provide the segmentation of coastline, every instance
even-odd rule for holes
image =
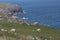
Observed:
[[[32,22],[27,22],[26,20],[24,20],[25,18],[21,19],[16,16],[13,16],[14,13],[14,14],[16,9],[11,12],[9,11],[9,12],[6,12],[7,10],[6,9],[4,10],[4,9],[0,9],[0,14],[1,15],[0,18],[1,20],[0,21],[2,21],[0,24],[0,31],[1,33],[0,33],[0,39],[1,39],[1,37],[6,37],[3,40],[6,38],[8,39],[11,39],[11,40],[14,39],[14,40],[17,39],[20,40],[20,39],[22,40],[25,40],[26,39],[27,40],[31,39],[36,37],[38,40],[42,39],[42,40],[44,39],[44,40],[46,39],[49,40],[49,39],[52,39],[52,40],[55,39],[57,40],[60,39],[60,30],[50,27],[50,25],[41,25],[37,22],[32,23]],[[16,11],[16,12],[19,12],[19,11]],[[9,6],[8,8],[10,8]],[[14,7],[16,7],[14,6]],[[20,10],[20,9],[18,8]],[[2,19],[2,18],[4,18]],[[3,20],[3,19],[5,19]],[[11,31],[11,30],[13,30]],[[20,11],[21,12],[21,11]],[[13,14],[12,13],[13,13]],[[6,21],[5,21],[6,20]],[[4,22],[3,21],[4,21]],[[51,38],[52,37],[52,38]],[[21,39],[22,38],[22,39]]]
[[[4,7],[1,8],[1,7],[0,8],[1,10],[0,10],[0,13],[2,11],[3,14],[1,15],[6,18],[6,19],[8,22],[17,22],[17,23],[22,24],[22,23],[26,23],[27,25],[37,25],[37,24],[46,26],[51,27],[50,25],[46,25],[46,24],[41,24],[39,22],[34,22],[32,23],[32,22],[27,22],[25,19],[20,18],[16,16],[13,16],[14,13],[13,12],[7,11],[9,7],[7,7],[7,8],[5,7],[6,9],[3,9]],[[22,13],[25,11],[21,12],[22,11],[22,7],[21,7],[21,11],[20,12],[19,11],[16,11],[18,9],[18,10],[20,10],[19,8],[20,8],[20,6],[18,4],[17,9],[14,9],[14,11],[16,11],[17,14],[19,12],[20,13],[21,12]],[[11,4],[11,3],[1,3],[0,5],[3,4],[4,5],[5,4],[6,6],[9,5],[9,6],[12,5],[12,6],[15,5],[15,4]],[[4,11],[6,11],[4,12]],[[6,4],[7,4],[7,5]],[[16,4],[17,5],[17,4]],[[1,14],[1,13],[0,14]],[[55,28],[55,27],[54,28]]]

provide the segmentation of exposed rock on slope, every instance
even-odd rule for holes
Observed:
[[[7,21],[13,22],[13,21],[15,22],[16,21],[17,22],[18,19],[20,20],[18,17],[16,18],[15,16],[13,16],[14,13],[23,13],[23,11],[22,8],[19,5],[16,5],[16,4],[10,4],[10,3],[0,3],[0,15],[2,16],[0,17],[0,22],[2,20],[2,17],[4,21],[6,20]],[[14,20],[16,20],[14,21]]]
[[[2,11],[6,11],[7,12],[8,11],[12,13],[23,13],[22,7],[16,4],[4,3],[0,3],[0,8]]]
[[[13,16],[13,14],[18,13],[23,13],[22,7],[20,7],[20,6],[16,4],[4,3],[0,3],[0,13],[1,17],[0,18],[0,22],[8,21],[9,22],[16,22],[20,24],[23,23],[25,23],[29,25],[29,23],[24,20],[17,17],[18,16]]]

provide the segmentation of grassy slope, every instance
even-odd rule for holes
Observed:
[[[4,23],[0,23],[0,29],[3,28],[7,29],[8,30],[12,29],[13,28],[17,29],[16,30],[16,32],[15,33],[19,35],[29,35],[42,37],[47,36],[49,38],[51,35],[54,39],[55,38],[60,40],[60,30],[56,29],[46,26],[39,25],[33,26],[29,26],[25,24],[12,23],[2,22]],[[31,31],[34,30],[38,29],[39,28],[42,30],[38,33],[35,31]],[[15,34],[10,32],[9,34],[7,33],[8,35],[11,34]],[[1,32],[1,31],[0,30],[0,32]]]

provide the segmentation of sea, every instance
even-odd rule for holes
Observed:
[[[0,2],[5,2],[17,4],[21,6],[23,8],[24,12],[23,14],[17,14],[14,16],[19,16],[17,17],[27,20],[25,21],[33,22],[37,22],[41,24],[42,25],[49,25],[56,28],[60,28],[60,0],[0,0]]]

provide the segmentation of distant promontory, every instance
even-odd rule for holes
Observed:
[[[0,22],[4,21],[13,22],[18,22],[23,21],[16,16],[14,16],[15,13],[19,14],[18,13],[20,14],[24,12],[23,11],[22,7],[17,4],[5,3],[0,3]]]

